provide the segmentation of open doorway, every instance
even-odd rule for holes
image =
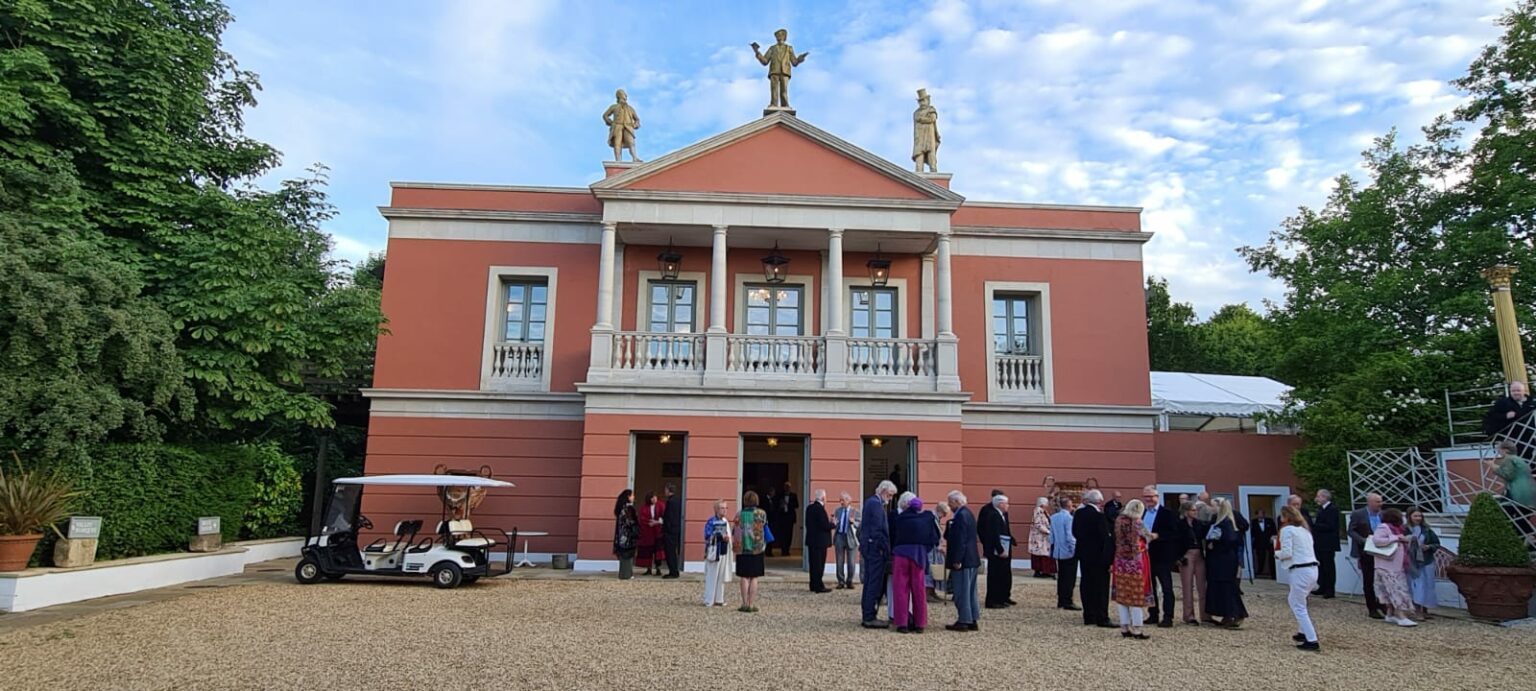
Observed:
[[[867,436],[862,439],[862,498],[871,496],[881,481],[890,479],[897,487],[898,495],[903,492],[916,490],[916,439],[908,437],[891,437]]]
[[[741,494],[751,490],[759,495],[759,506],[768,514],[769,526],[775,537],[767,555],[769,565],[793,568],[800,564],[804,507],[809,500],[805,483],[808,476],[809,440],[805,436],[763,434],[742,436]]]
[[[632,432],[631,439],[630,487],[634,489],[636,505],[642,508],[648,494],[654,492],[660,502],[665,500],[665,486],[670,485],[674,487],[680,501],[685,498],[686,486],[684,480],[686,476],[687,434],[672,432]]]
[[[1239,486],[1238,507],[1249,521],[1249,531],[1245,538],[1248,560],[1254,578],[1274,580],[1284,583],[1288,582],[1288,574],[1281,573],[1274,559],[1273,537],[1278,534],[1277,514],[1290,494],[1287,486],[1245,486]]]

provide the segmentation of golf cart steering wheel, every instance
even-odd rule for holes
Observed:
[[[365,530],[374,528],[374,526],[370,519],[363,515],[359,515],[359,528]]]

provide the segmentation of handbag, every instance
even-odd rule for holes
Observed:
[[[1367,538],[1364,544],[1364,552],[1371,555],[1376,558],[1392,558],[1396,553],[1401,543],[1394,542],[1384,546],[1378,546],[1373,539]]]
[[[770,527],[765,522],[763,526],[764,540],[764,544],[771,544],[775,542],[775,539]]]

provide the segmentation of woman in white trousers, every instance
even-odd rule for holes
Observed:
[[[1278,563],[1289,569],[1290,583],[1288,602],[1298,623],[1299,631],[1293,638],[1300,650],[1316,652],[1320,650],[1317,633],[1308,612],[1307,599],[1318,580],[1318,558],[1315,552],[1310,528],[1300,510],[1291,506],[1284,506],[1281,511],[1280,546],[1275,555]]]
[[[731,526],[730,522],[726,517],[728,506],[726,500],[718,500],[714,506],[714,515],[706,521],[704,531],[705,557],[705,587],[703,597],[704,607],[722,606],[726,605],[725,592],[732,570],[733,552]]]

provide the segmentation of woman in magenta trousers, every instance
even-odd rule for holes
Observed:
[[[938,546],[940,538],[934,513],[924,510],[921,498],[913,497],[896,517],[892,525],[893,545],[893,598],[892,617],[899,633],[922,633],[927,624],[927,605],[924,586],[924,575],[927,568],[929,551]]]

